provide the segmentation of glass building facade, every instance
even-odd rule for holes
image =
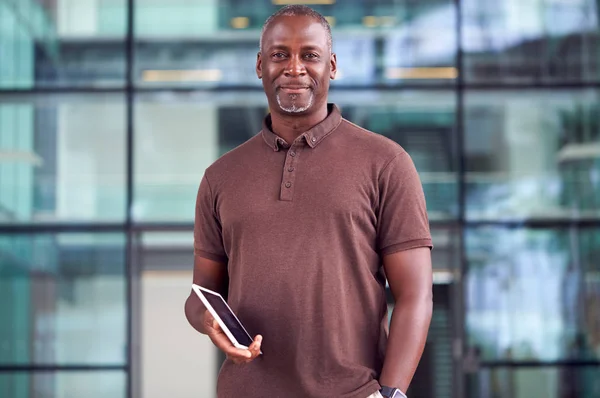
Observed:
[[[15,398],[214,396],[215,378],[222,358],[207,339],[197,335],[186,323],[182,308],[191,283],[194,200],[204,169],[218,157],[258,132],[268,107],[254,67],[263,20],[286,3],[307,3],[327,17],[332,27],[340,74],[331,87],[330,101],[338,104],[347,119],[399,142],[413,157],[425,189],[434,243],[434,313],[425,352],[408,395],[462,398],[531,397],[600,398],[600,0],[316,0],[300,2],[275,0],[0,0],[0,397]]]

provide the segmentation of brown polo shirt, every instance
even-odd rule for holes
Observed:
[[[379,389],[378,378],[382,368],[387,337],[387,309],[381,256],[398,251],[431,245],[426,206],[421,184],[411,158],[397,143],[361,128],[342,118],[338,107],[330,105],[328,118],[288,144],[270,130],[270,117],[266,118],[262,131],[248,141],[224,155],[207,169],[200,185],[197,199],[195,229],[195,255],[226,263],[229,276],[228,302],[252,335],[263,334],[262,355],[247,365],[236,365],[227,359],[220,371],[217,386],[218,398],[275,398],[286,397],[311,398],[324,397],[365,398]]]

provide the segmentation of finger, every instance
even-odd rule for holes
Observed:
[[[261,335],[257,335],[254,339],[253,341],[249,347],[251,349],[256,347],[260,347],[260,346],[262,342],[262,337]]]
[[[254,340],[252,344],[249,346],[249,350],[252,354],[253,358],[257,357],[260,353],[260,349],[262,342],[262,337],[261,335],[257,335]]]
[[[214,345],[222,351],[227,355],[233,356],[237,358],[247,358],[251,357],[249,350],[243,349],[239,349],[234,346],[226,335],[219,329],[214,329],[209,331],[208,335]]]
[[[234,346],[228,341],[228,345],[222,348],[225,354],[229,356],[233,359],[238,359],[244,361],[250,359],[252,359],[252,353],[247,349],[241,349],[237,348]]]
[[[234,346],[226,335],[221,331],[215,327],[208,335],[214,345],[218,347],[222,351],[229,357],[233,360],[233,359],[241,361],[251,360],[258,356],[259,351],[255,356],[253,352],[248,349],[241,349]]]
[[[231,354],[233,355],[240,356],[240,353],[237,352],[238,349],[235,347],[233,345],[229,339],[225,334],[221,332],[214,331],[209,334],[209,336],[213,343],[227,355]]]

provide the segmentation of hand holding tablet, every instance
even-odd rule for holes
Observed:
[[[235,364],[250,362],[261,354],[260,349],[262,341],[262,336],[258,335],[253,340],[239,320],[219,293],[210,290],[194,284],[191,286],[207,309],[204,318],[207,334],[213,343],[227,355]]]

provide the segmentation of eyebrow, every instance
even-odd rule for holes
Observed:
[[[306,51],[312,50],[315,51],[326,51],[326,50],[318,46],[314,45],[307,45],[301,47],[301,50]],[[276,43],[267,47],[268,50],[279,49],[287,50],[291,49],[287,46],[283,44],[278,44]]]

